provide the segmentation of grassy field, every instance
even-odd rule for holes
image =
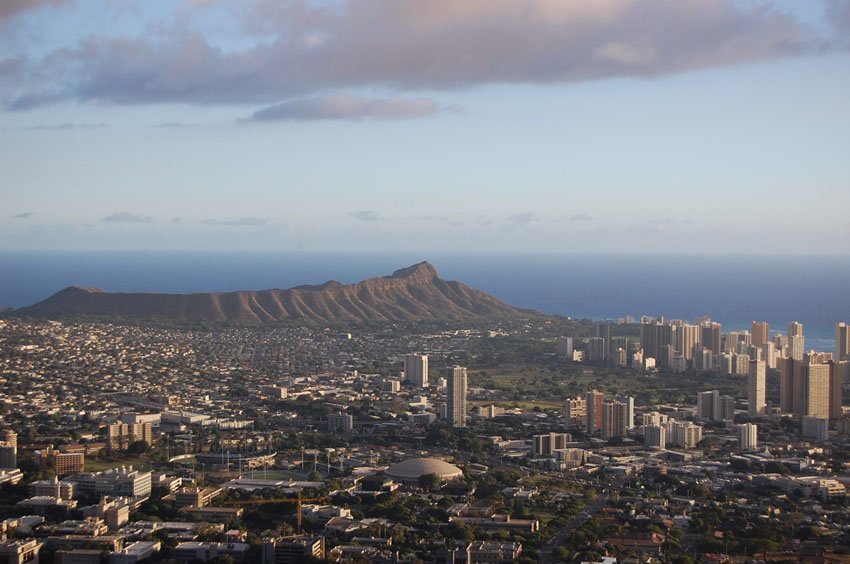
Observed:
[[[85,470],[88,472],[97,472],[123,466],[133,466],[134,469],[142,468],[149,469],[151,466],[151,460],[147,457],[124,458],[119,460],[104,460],[88,457],[85,459]]]
[[[548,370],[532,366],[510,366],[470,373],[470,386],[503,391],[512,399],[495,402],[498,406],[532,408],[537,405],[542,407],[560,405],[563,398],[581,395],[595,388],[607,395],[620,394],[632,396],[641,404],[673,403],[693,403],[696,398],[696,391],[718,389],[724,394],[739,395],[743,393],[743,379],[706,375],[645,375],[630,371],[611,369],[597,366],[567,365],[554,370]]]

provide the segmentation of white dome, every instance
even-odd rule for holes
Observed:
[[[415,458],[403,461],[388,467],[385,472],[387,476],[395,480],[406,482],[415,482],[422,476],[431,474],[435,474],[442,480],[451,480],[462,476],[462,470],[456,466],[442,460],[431,458]]]

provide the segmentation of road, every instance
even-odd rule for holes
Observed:
[[[555,534],[541,549],[539,555],[539,562],[545,564],[553,561],[552,554],[555,549],[566,541],[573,533],[578,528],[593,517],[597,513],[602,510],[606,503],[606,498],[600,495],[590,504],[586,506],[566,525]]]
[[[604,508],[607,502],[607,496],[600,492],[592,503],[586,506],[566,525],[562,528],[548,541],[544,545],[541,549],[539,555],[539,563],[546,564],[554,561],[552,555],[553,551],[559,546],[563,544],[573,533],[578,528],[591,519],[600,511]],[[624,477],[618,477],[607,487],[607,491],[618,491],[628,479]]]

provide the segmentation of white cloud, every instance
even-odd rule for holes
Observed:
[[[434,101],[426,99],[405,99],[399,98],[370,100],[359,97],[344,95],[335,95],[288,101],[256,111],[251,117],[250,121],[320,120],[396,119],[421,117],[438,111],[438,106]]]
[[[361,221],[372,222],[378,221],[381,217],[378,213],[372,210],[362,210],[348,214],[352,217]]]
[[[223,50],[212,44],[203,29],[164,22],[152,33],[134,37],[105,35],[88,38],[39,59],[7,61],[0,73],[0,98],[8,107],[21,109],[67,100],[102,101],[125,104],[172,102],[272,104],[281,100],[296,99],[258,112],[256,118],[298,119],[321,112],[323,93],[364,87],[398,91],[443,90],[497,83],[564,83],[615,77],[648,77],[814,52],[838,43],[836,37],[821,35],[788,15],[760,3],[745,3],[734,0],[524,0],[340,0],[331,4],[306,1],[248,0],[230,6],[244,22],[247,35],[230,37],[234,44],[251,45],[240,50]],[[359,113],[373,118],[435,112],[431,101],[361,101]],[[843,18],[843,6],[835,2],[834,12]],[[347,110],[346,118],[359,111]]]
[[[121,211],[102,218],[101,219],[102,222],[113,223],[113,222],[120,223],[150,223],[153,221],[151,216],[145,216],[140,214],[136,214],[124,211]]]
[[[271,220],[270,218],[256,217],[245,217],[237,219],[219,219],[213,218],[204,220],[202,223],[206,225],[231,226],[262,226],[268,224]]]

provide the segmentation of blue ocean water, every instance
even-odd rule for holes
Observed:
[[[790,320],[803,322],[808,346],[831,351],[835,322],[850,321],[850,256],[762,256],[591,254],[331,253],[255,252],[0,252],[0,306],[17,307],[32,304],[69,285],[92,286],[112,291],[195,292],[286,288],[302,284],[317,284],[332,279],[347,283],[386,273],[425,260],[432,262],[443,278],[457,280],[487,292],[512,305],[580,318],[611,319],[628,315],[656,315],[689,320],[705,314],[724,324],[724,330],[749,328],[751,319],[769,321],[772,330],[784,331]]]

